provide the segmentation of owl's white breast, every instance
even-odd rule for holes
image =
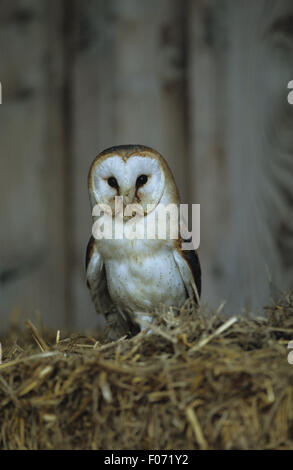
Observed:
[[[186,298],[186,291],[183,282],[172,253],[173,246],[166,244],[166,241],[154,240],[136,240],[132,241],[124,239],[122,240],[104,240],[99,243],[105,265],[107,278],[107,283],[110,295],[113,301],[123,308],[129,309],[133,311],[144,311],[153,309],[157,307],[161,304],[167,305],[171,305],[180,307],[184,302]]]

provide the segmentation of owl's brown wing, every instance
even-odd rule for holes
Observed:
[[[201,292],[201,268],[198,253],[194,250],[182,250],[182,255],[188,264],[193,276],[194,281],[197,288],[198,295],[200,298]]]
[[[201,269],[198,255],[195,250],[182,250],[182,242],[181,244],[175,249],[173,253],[174,259],[180,272],[183,281],[189,297],[193,298],[198,305],[201,293]]]
[[[106,273],[104,264],[102,259],[96,247],[95,240],[93,236],[92,236],[89,241],[86,252],[86,278],[87,282],[95,308],[96,312],[99,314],[103,314],[111,308],[113,304],[108,291]]]

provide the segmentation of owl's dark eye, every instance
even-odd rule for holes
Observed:
[[[118,183],[115,177],[109,177],[107,181],[109,185],[110,186],[114,188],[118,188]]]
[[[136,181],[136,187],[138,188],[144,185],[148,180],[148,176],[144,174],[143,174],[139,176]]]

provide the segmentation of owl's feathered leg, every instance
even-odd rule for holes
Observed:
[[[114,306],[104,314],[107,324],[106,330],[107,334],[107,339],[114,341],[124,336],[129,338],[136,335],[140,330],[139,326],[130,320],[130,319],[126,313],[122,311],[119,307]]]
[[[117,307],[119,311],[121,316],[124,320],[129,330],[129,335],[130,337],[134,336],[140,332],[140,328],[137,324],[133,319],[131,312],[124,309],[123,311],[120,307]]]
[[[140,330],[143,331],[148,328],[149,328],[153,320],[152,316],[148,315],[140,314],[139,316],[139,320],[141,320],[141,322],[139,321],[140,326]],[[150,329],[149,334],[151,331]]]

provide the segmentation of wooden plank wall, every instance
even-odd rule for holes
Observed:
[[[47,2],[35,0],[12,1],[2,0],[0,8],[0,74],[2,86],[3,102],[0,107],[0,184],[1,190],[0,207],[1,219],[0,242],[0,304],[1,328],[6,328],[12,311],[17,308],[30,317],[39,309],[49,325],[64,324],[65,298],[65,276],[64,239],[63,132],[62,90],[63,86],[61,21],[62,17],[59,0]]]
[[[252,2],[207,0],[200,2],[193,1],[189,18],[189,43],[195,44],[189,63],[189,93],[192,101],[191,108],[190,156],[193,168],[190,173],[194,188],[192,200],[199,200],[201,204],[201,254],[204,283],[204,296],[210,305],[216,306],[221,299],[227,300],[228,311],[241,311],[242,306],[255,309],[266,304],[271,296],[278,296],[281,290],[292,288],[293,282],[292,242],[293,238],[293,161],[292,157],[293,133],[293,107],[287,103],[287,85],[292,76],[293,64],[293,4],[286,0],[275,1],[263,0]]]
[[[3,103],[0,107],[0,207],[1,219],[0,242],[0,329],[7,327],[12,309],[19,308],[27,318],[39,309],[45,323],[52,327],[89,328],[96,325],[97,321],[84,281],[84,252],[92,228],[87,191],[87,174],[91,161],[100,150],[116,144],[139,143],[150,145],[165,155],[175,175],[184,202],[201,204],[201,255],[203,274],[203,299],[215,307],[226,298],[228,312],[262,305],[281,288],[293,287],[292,169],[293,135],[293,107],[286,102],[287,84],[293,77],[293,6],[290,0],[263,0],[242,2],[238,0],[37,0],[2,0],[0,7],[0,80],[2,84]]]

